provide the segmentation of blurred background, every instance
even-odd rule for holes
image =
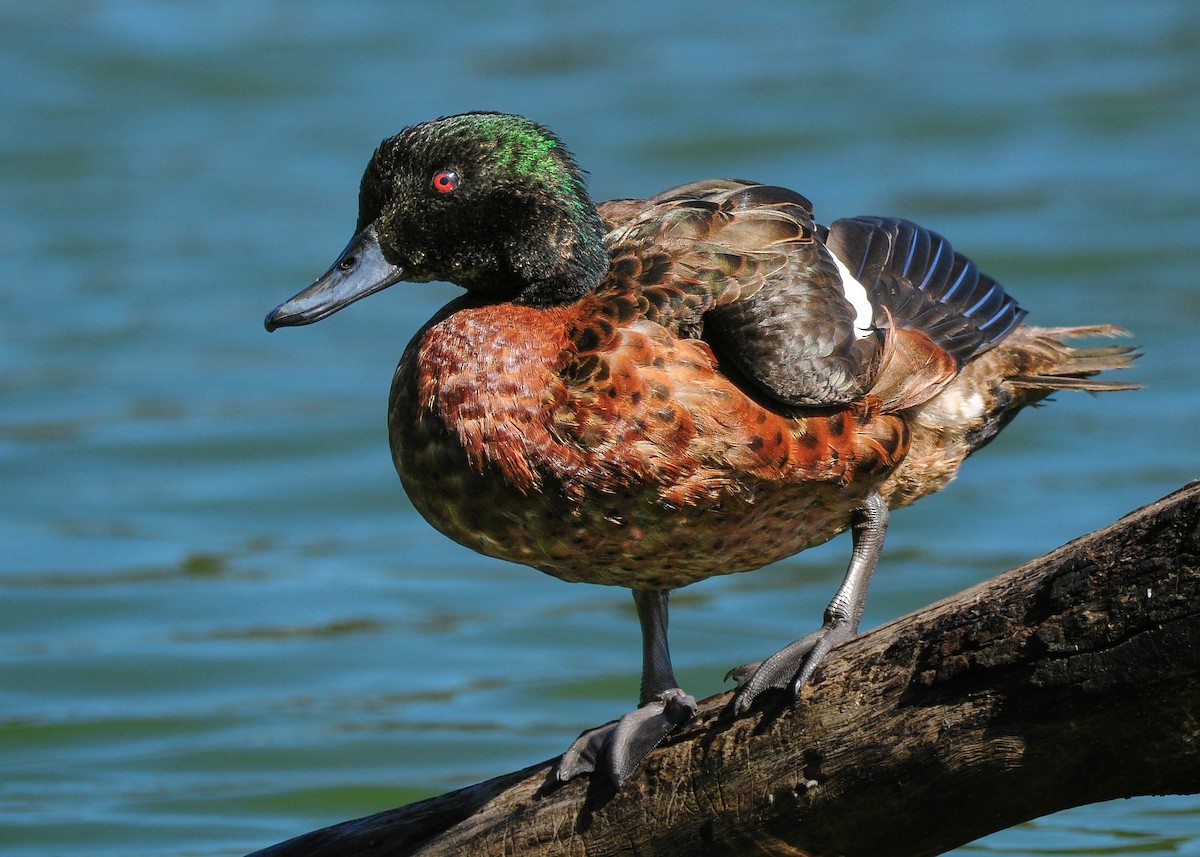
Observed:
[[[415,121],[476,108],[524,113],[555,128],[589,173],[594,197],[642,196],[690,179],[728,175],[790,186],[812,198],[822,221],[863,213],[905,215],[941,232],[1007,286],[1039,324],[1115,323],[1130,328],[1146,351],[1136,370],[1143,392],[1095,397],[1072,393],[1019,419],[944,492],[895,515],[863,628],[914,610],[1104,525],[1200,475],[1195,331],[1200,320],[1200,7],[1192,0],[983,4],[850,2],[479,3],[49,0],[0,4],[0,806],[0,853],[7,855],[238,855],[302,832],[482,780],[560,753],[579,731],[626,711],[638,694],[639,631],[625,590],[573,585],[467,552],[438,535],[413,512],[390,465],[383,414],[392,370],[411,334],[457,291],[449,285],[399,286],[316,327],[265,335],[262,316],[329,266],[354,229],[358,178],[376,142]],[[673,599],[672,642],[681,682],[699,697],[720,691],[728,667],[759,658],[817,624],[849,556],[846,537],[760,572],[698,583]],[[969,854],[1200,854],[1200,797],[1157,797],[1079,808],[994,835],[961,850]]]

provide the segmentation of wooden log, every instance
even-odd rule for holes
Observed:
[[[797,703],[782,700],[733,721],[724,712],[730,693],[704,700],[698,718],[654,752],[620,792],[584,777],[555,790],[545,788],[549,762],[408,806],[318,830],[258,852],[253,857],[328,857],[420,855],[748,855],[934,855],[1000,829],[1072,806],[1133,795],[1200,793],[1200,483],[1193,483],[1109,526],[980,585],[866,634],[831,653]]]

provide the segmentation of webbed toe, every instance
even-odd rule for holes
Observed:
[[[584,773],[601,772],[619,789],[650,752],[672,732],[695,716],[697,709],[695,698],[676,687],[663,692],[655,699],[626,714],[617,721],[583,733],[562,756],[555,771],[557,782],[564,783]]]

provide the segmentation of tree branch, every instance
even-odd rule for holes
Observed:
[[[313,832],[256,853],[253,857],[397,857],[401,855],[693,855],[934,855],[997,830],[1074,805],[1145,794],[1200,792],[1200,483],[1193,483],[1102,530],[844,645],[828,657],[797,704],[784,703],[733,721],[722,715],[731,693],[704,700],[698,718],[651,755],[620,792],[583,778],[556,790],[544,789],[549,762],[435,798]]]

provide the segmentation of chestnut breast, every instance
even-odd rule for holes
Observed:
[[[475,551],[535,567],[562,579],[643,588],[675,588],[716,574],[749,571],[828,539],[847,528],[852,508],[895,467],[907,448],[908,432],[899,416],[882,413],[870,399],[827,411],[788,415],[755,399],[721,372],[711,349],[701,340],[678,337],[638,312],[637,304],[590,296],[569,306],[540,308],[508,303],[477,305],[464,298],[449,305],[414,337],[396,370],[390,399],[389,428],[395,466],[415,507],[436,529]]]

